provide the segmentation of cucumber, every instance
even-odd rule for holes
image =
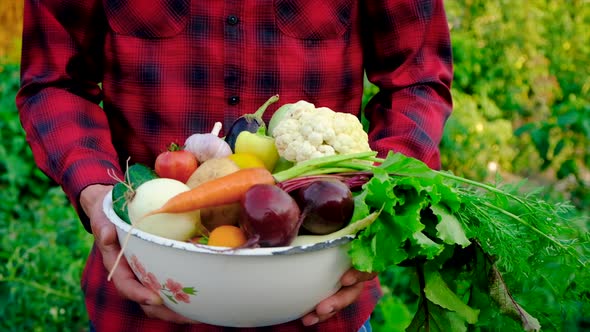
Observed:
[[[131,224],[128,214],[127,207],[127,203],[133,196],[133,191],[142,184],[149,180],[154,179],[158,177],[154,170],[142,164],[134,164],[129,167],[125,175],[125,182],[120,182],[114,185],[112,192],[113,209],[118,216],[124,221]]]

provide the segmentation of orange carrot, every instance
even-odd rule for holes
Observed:
[[[267,169],[258,167],[259,168],[245,168],[221,177],[207,181],[195,187],[190,190],[179,194],[171,198],[160,208],[145,215],[147,216],[162,213],[180,213],[198,210],[200,209],[238,202],[250,187],[257,184],[276,184],[275,179]]]

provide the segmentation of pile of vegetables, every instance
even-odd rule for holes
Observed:
[[[571,207],[565,203],[550,205],[533,193],[522,194],[518,187],[486,184],[456,176],[449,172],[432,170],[418,160],[393,152],[380,159],[368,146],[367,137],[356,118],[334,116],[333,111],[303,102],[283,105],[273,116],[268,129],[261,117],[267,106],[279,99],[274,95],[256,112],[237,119],[224,138],[219,137],[220,125],[216,124],[211,133],[195,134],[187,139],[183,149],[176,146],[159,156],[153,168],[138,164],[128,167],[125,180],[117,184],[113,191],[114,209],[121,218],[144,231],[177,240],[239,249],[246,247],[270,247],[309,244],[356,234],[349,251],[353,266],[361,271],[381,272],[394,265],[415,267],[416,279],[415,291],[421,300],[408,330],[447,331],[464,331],[477,324],[483,311],[493,311],[508,315],[518,321],[527,332],[540,330],[540,322],[516,302],[502,277],[502,273],[522,274],[523,279],[536,257],[561,256],[573,275],[586,267],[587,255],[577,251],[576,241],[588,244],[588,234],[577,234],[578,229],[565,218]],[[314,114],[325,131],[305,129],[313,122]],[[286,145],[285,136],[298,151]]]

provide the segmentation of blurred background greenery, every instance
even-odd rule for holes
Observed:
[[[551,201],[569,200],[576,206],[581,228],[588,229],[587,217],[590,213],[590,33],[590,0],[569,1],[447,0],[445,4],[452,36],[455,65],[453,92],[455,108],[446,128],[441,147],[444,169],[478,181],[495,181],[499,175],[506,182],[525,179],[533,186],[543,186],[542,196]],[[22,1],[0,0],[0,198],[0,331],[85,331],[88,323],[78,282],[91,243],[91,237],[84,232],[61,190],[36,168],[18,119],[14,99],[18,86]],[[512,283],[508,274],[506,279],[516,297],[523,295],[526,310],[538,318],[546,331],[590,331],[590,293],[562,304],[538,287],[535,282],[543,275],[531,276],[529,283]],[[413,316],[415,297],[409,290],[410,276],[401,268],[393,268],[381,276],[385,294],[371,321],[376,331],[402,331]],[[474,330],[518,330],[518,326],[497,316],[494,328],[474,326]],[[576,283],[570,276],[564,276],[563,292]],[[376,92],[376,87],[366,84],[366,99]],[[555,263],[552,273],[559,273],[559,263]],[[542,307],[543,316],[534,315]]]

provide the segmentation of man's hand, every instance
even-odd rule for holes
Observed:
[[[328,319],[344,308],[356,301],[360,295],[364,287],[364,282],[372,279],[376,277],[376,273],[366,273],[353,269],[349,269],[340,279],[342,287],[337,293],[319,303],[316,307],[314,311],[306,315],[302,319],[302,323],[306,326],[313,325]]]
[[[82,207],[89,218],[93,234],[95,238],[95,243],[102,254],[104,267],[109,271],[115,268],[114,264],[121,248],[118,241],[115,227],[107,218],[102,210],[102,203],[105,196],[113,186],[95,185],[90,185],[81,192],[80,201]],[[170,321],[177,323],[197,323],[172,311],[164,306],[162,300],[159,295],[142,285],[135,277],[126,260],[122,258],[112,276],[111,282],[113,282],[116,288],[123,297],[140,304],[145,314],[149,317]]]

